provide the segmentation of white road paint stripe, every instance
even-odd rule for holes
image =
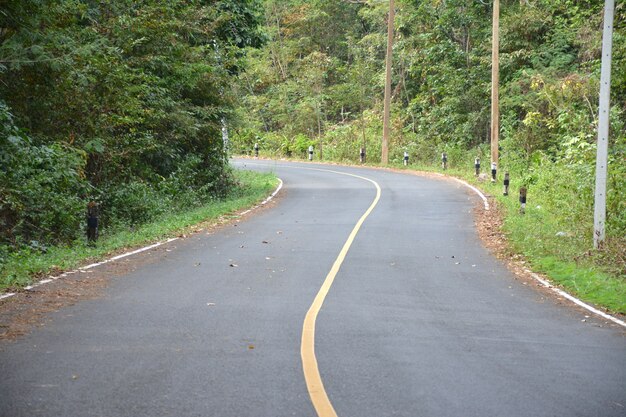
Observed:
[[[581,300],[559,288],[555,286],[546,280],[542,279],[539,275],[528,269],[524,270],[544,286],[562,297],[567,299],[590,312],[626,328],[626,322],[623,321],[615,317],[601,311],[585,303]],[[484,200],[485,210],[489,210],[489,204],[487,199],[480,190],[466,182],[457,178],[453,178],[456,180],[467,186],[473,190]]]
[[[490,206],[488,200],[484,194],[477,188],[465,181],[455,177],[450,177],[464,185],[468,187],[478,194],[483,201],[485,210],[490,210]]]
[[[82,267],[78,268],[79,271],[84,271],[108,263],[133,255],[146,251],[177,240],[180,239],[177,237],[175,238],[171,238],[165,241],[156,243],[136,250],[119,255],[115,256],[111,258],[101,262],[95,263]]]
[[[240,212],[240,216],[243,216],[264,205],[265,205],[273,199],[283,187],[283,181],[279,178],[278,177],[279,184],[275,191],[267,198],[257,205],[241,213]]]
[[[43,285],[75,273],[85,271],[89,269],[127,257],[136,254],[155,248],[162,245],[180,239],[178,238],[171,238],[171,239],[141,248],[137,250],[125,253],[100,262],[80,267],[76,270],[66,272],[59,275],[50,277],[28,286],[24,287],[24,290],[28,291]],[[0,300],[12,297],[18,293],[7,293],[0,296]]]
[[[23,289],[27,291],[74,273],[82,272],[98,266],[119,260],[163,245],[177,240],[180,238],[176,237],[147,246],[139,249],[115,256],[109,259],[99,262],[80,267],[76,270],[66,272],[57,276],[53,276],[28,286]],[[283,181],[279,178],[279,184],[275,191],[267,198],[256,206],[242,213],[242,215],[250,212],[253,210],[266,204],[274,198],[283,187]],[[0,295],[0,300],[6,299],[16,295],[18,293],[8,293]]]
[[[626,327],[626,322],[623,321],[615,317],[601,311],[585,303],[579,299],[566,292],[555,286],[546,280],[542,278],[537,274],[527,269],[524,270],[530,274],[533,278],[539,282],[544,286],[559,295],[565,298],[591,312],[595,314],[613,322],[621,326]]]
[[[626,327],[626,322],[623,321],[615,317],[601,311],[585,303],[581,300],[559,288],[555,286],[548,281],[543,279],[539,275],[528,269],[524,270],[533,277],[537,281],[547,288],[564,298],[570,301],[594,314],[611,321],[621,326]],[[489,210],[489,204],[487,199],[480,190],[466,182],[455,177],[454,179],[472,189],[484,200],[485,210]]]

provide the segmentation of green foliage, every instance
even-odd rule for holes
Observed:
[[[529,186],[529,208],[527,217],[516,216],[516,199],[502,200],[511,204],[506,227],[518,249],[534,260],[553,258],[550,274],[570,270],[572,261],[581,268],[602,270],[621,281],[626,274],[626,81],[622,75],[626,73],[626,5],[617,3],[614,23],[612,97],[607,205],[607,241],[601,251],[589,251],[592,246],[594,184],[603,7],[602,0],[549,0],[515,1],[502,1],[500,32],[500,172],[509,171],[515,187]],[[265,47],[248,55],[250,71],[240,76],[240,125],[246,133],[243,151],[248,152],[257,137],[264,153],[304,158],[307,153],[295,152],[293,144],[304,136],[323,150],[324,159],[358,162],[358,148],[367,147],[367,162],[379,162],[388,2],[266,1],[266,6],[266,30],[270,37]],[[438,168],[442,151],[447,153],[449,170],[472,173],[474,157],[481,157],[484,173],[490,162],[490,115],[492,10],[490,2],[455,0],[397,0],[392,79],[392,133],[389,152],[391,164],[401,164],[403,153],[407,150],[413,163]],[[607,282],[600,273],[580,273],[591,281]],[[609,304],[623,312],[623,302]]]
[[[7,102],[0,107],[2,121],[0,189],[0,258],[16,247],[29,245],[36,250],[47,243],[71,242],[79,236],[87,200],[101,202],[103,224],[108,228],[133,227],[159,217],[170,208],[196,207],[223,196],[232,183],[221,136],[224,121],[230,129],[234,152],[250,154],[258,142],[262,154],[306,158],[308,146],[313,145],[319,158],[357,162],[360,148],[366,148],[368,162],[379,162],[388,3],[380,1],[288,0],[143,1],[93,2],[58,0],[48,2],[7,0],[0,15],[0,95]],[[626,273],[626,166],[626,79],[619,75],[626,73],[626,6],[618,2],[614,27],[610,160],[607,211],[607,245],[595,256],[586,256],[591,243],[591,209],[593,196],[603,0],[506,0],[501,7],[500,85],[501,137],[500,172],[508,170],[518,185],[528,185],[541,210],[526,217],[523,223],[540,244],[522,249],[534,257],[553,256],[559,261],[588,262],[614,274]],[[471,169],[476,156],[489,165],[491,61],[491,2],[456,0],[398,0],[395,26],[390,161],[400,163],[406,150],[417,163],[439,166],[441,152],[447,152],[450,169]],[[567,239],[552,238],[559,230],[569,234]]]
[[[194,208],[187,207],[171,208],[148,223],[143,223],[132,228],[124,227],[101,237],[97,246],[89,246],[84,241],[75,242],[71,247],[63,246],[53,246],[44,251],[34,248],[27,247],[17,251],[3,252],[0,245],[0,256],[4,257],[0,265],[0,290],[22,286],[31,283],[33,275],[47,274],[75,268],[86,261],[100,260],[118,251],[190,232],[197,229],[199,223],[212,225],[225,215],[231,214],[245,207],[250,207],[265,198],[278,184],[274,175],[256,173],[248,171],[234,171],[233,176],[235,184],[222,199],[199,205]]]
[[[85,207],[81,197],[87,192],[88,184],[84,178],[85,154],[63,144],[38,145],[14,125],[13,118],[5,104],[0,101],[0,246],[6,245],[19,246],[24,245],[36,248],[44,248],[46,244],[63,242],[74,239],[79,231]]]
[[[28,245],[71,244],[82,235],[87,201],[99,201],[102,227],[136,226],[159,216],[167,210],[184,206],[195,207],[225,195],[233,184],[223,145],[221,128],[233,112],[233,81],[245,68],[245,48],[261,46],[265,38],[259,29],[262,18],[260,0],[172,1],[145,1],[87,2],[72,0],[53,0],[43,6],[39,0],[9,0],[4,2],[0,14],[0,95],[4,101],[0,106],[0,155],[2,166],[0,172],[0,243],[5,254]]]

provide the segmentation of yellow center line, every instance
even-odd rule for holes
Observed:
[[[376,188],[376,197],[368,209],[357,222],[340,252],[308,311],[304,320],[301,344],[301,355],[305,380],[312,403],[319,417],[338,417],[327,395],[319,372],[317,360],[315,354],[315,335],[316,319],[324,301],[347,254],[356,236],[365,220],[377,205],[381,195],[381,188],[375,181],[361,176],[338,171],[324,170],[330,172],[359,178],[371,182]]]

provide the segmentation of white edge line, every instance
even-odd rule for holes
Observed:
[[[615,323],[621,326],[626,327],[626,322],[623,321],[615,317],[601,311],[585,303],[579,299],[566,292],[555,286],[546,280],[542,279],[539,275],[527,269],[525,269],[535,280],[539,282],[545,287],[551,290],[561,296],[591,312]]]
[[[525,269],[526,272],[530,274],[533,278],[547,288],[564,298],[565,298],[590,312],[609,320],[621,326],[626,327],[626,322],[599,310],[585,303],[581,300],[555,286],[548,281],[543,279],[537,274],[529,269]],[[490,209],[488,201],[482,192],[478,189],[465,181],[454,177],[453,178],[457,181],[467,186],[477,193],[481,197],[484,202],[485,210],[489,210]]]
[[[483,201],[485,210],[490,210],[490,206],[488,200],[484,194],[477,188],[465,181],[455,177],[450,177],[452,178],[468,187],[478,194]]]
[[[115,256],[109,259],[99,262],[87,265],[71,271],[65,272],[57,276],[52,276],[23,288],[27,291],[48,283],[71,274],[83,271],[133,255],[149,250],[174,241],[179,240],[179,238],[175,237],[139,249]],[[283,187],[283,181],[278,177],[279,184],[275,191],[267,198],[257,205],[241,214],[242,215],[246,214],[259,207],[266,204],[274,198]],[[0,294],[0,300],[6,299],[16,295],[17,293]]]
[[[271,195],[261,202],[252,208],[239,213],[240,216],[243,216],[262,206],[267,204],[268,203],[275,197],[282,188],[284,183],[283,183],[282,179],[278,178],[279,184],[276,189]]]

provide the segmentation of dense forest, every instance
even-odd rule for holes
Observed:
[[[314,145],[317,159],[358,162],[360,148],[367,148],[367,162],[380,162],[388,0],[203,0],[181,1],[4,0],[0,8],[0,258],[17,249],[39,250],[49,244],[70,244],[84,238],[86,204],[97,202],[103,228],[131,228],[171,210],[192,207],[219,198],[234,186],[228,163],[227,136],[233,153],[249,153],[258,142],[264,155],[304,157],[308,146]],[[501,166],[520,183],[554,196],[541,203],[571,226],[567,232],[590,247],[601,46],[603,0],[502,0],[501,4],[500,49]],[[489,160],[492,4],[486,0],[396,0],[392,93],[391,163],[398,163],[407,151],[413,163],[437,165],[442,152],[447,152],[451,168],[470,167],[475,156]],[[618,1],[614,25],[607,238],[612,263],[626,269],[626,5]]]
[[[261,4],[253,0],[146,1],[4,0],[0,9],[0,257],[17,248],[39,249],[51,244],[67,244],[84,237],[87,204],[92,201],[98,205],[102,228],[118,226],[129,227],[151,220],[163,212],[192,207],[220,197],[232,186],[222,138],[222,129],[234,101],[231,87],[242,70],[245,48],[259,46],[265,38],[260,30]]]
[[[380,162],[387,33],[388,1],[272,0],[265,1],[265,30],[270,38],[264,47],[250,52],[246,58],[248,70],[239,76],[239,105],[236,115],[235,150],[248,154],[255,142],[268,154],[304,158],[309,145],[315,146],[317,159],[358,162],[360,148],[367,148],[367,162]],[[604,0],[505,0],[501,1],[500,38],[500,108],[501,116],[500,167],[517,180],[516,184],[530,187],[535,203],[545,207],[546,221],[560,221],[553,227],[581,241],[579,247],[591,247],[593,224],[593,200]],[[391,162],[400,163],[405,150],[416,164],[438,166],[442,151],[447,153],[450,167],[466,167],[469,172],[477,155],[489,166],[492,11],[490,0],[397,0],[396,7],[392,79],[392,122],[389,154]],[[626,275],[626,4],[617,1],[614,20],[607,246],[612,248],[609,263],[621,265],[621,273]],[[537,195],[545,195],[539,203]]]

